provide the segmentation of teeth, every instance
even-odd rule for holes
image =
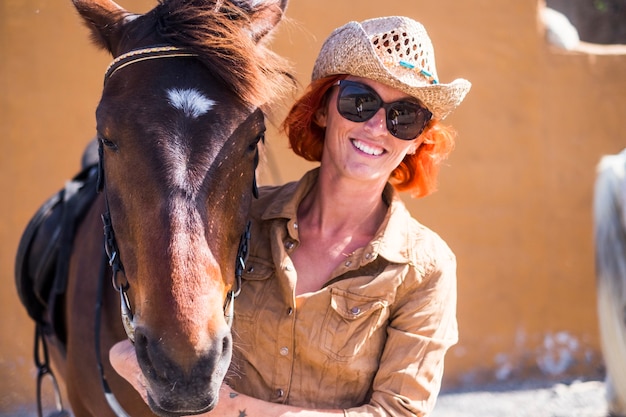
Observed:
[[[375,156],[381,155],[383,153],[383,149],[382,148],[374,147],[368,145],[364,143],[357,140],[353,140],[352,142],[355,147],[365,153]]]

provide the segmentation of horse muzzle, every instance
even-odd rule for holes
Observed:
[[[150,338],[140,325],[135,330],[135,348],[138,361],[145,378],[150,408],[155,414],[166,417],[200,414],[210,411],[217,405],[220,387],[228,369],[232,354],[232,338],[229,330],[220,337],[216,338],[214,343],[201,353],[186,356],[180,353],[180,349],[167,350],[162,338]]]

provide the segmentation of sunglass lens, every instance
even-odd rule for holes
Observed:
[[[408,102],[396,102],[391,105],[387,112],[387,128],[393,135],[400,139],[407,140],[411,140],[419,136],[429,118],[426,111],[420,106],[416,104]]]
[[[371,118],[380,108],[382,104],[381,100],[371,92],[357,84],[342,84],[338,100],[338,112],[345,118],[354,122],[363,122]]]

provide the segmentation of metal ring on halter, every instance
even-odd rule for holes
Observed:
[[[120,298],[121,314],[123,326],[129,340],[134,344],[135,342],[135,326],[133,318],[134,318],[130,305],[126,291],[127,290],[121,287],[119,289]]]
[[[224,306],[224,317],[226,322],[229,327],[231,327],[233,322],[234,316],[234,302],[236,295],[234,291],[228,291]]]

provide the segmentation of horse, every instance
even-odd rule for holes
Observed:
[[[620,154],[603,156],[598,165],[594,193],[594,230],[598,315],[602,350],[606,368],[606,395],[611,415],[626,416],[626,245],[626,148]]]
[[[106,70],[102,95],[96,110],[98,162],[96,166],[98,193],[86,209],[70,239],[73,243],[67,268],[66,289],[60,303],[62,331],[43,331],[53,367],[64,382],[74,416],[173,416],[197,414],[212,410],[218,402],[220,385],[229,367],[232,350],[230,322],[250,236],[246,227],[248,211],[256,190],[255,172],[264,135],[266,110],[294,86],[288,63],[268,48],[267,39],[284,15],[288,0],[162,0],[147,14],[131,13],[112,0],[73,0],[73,4],[90,32],[95,45],[111,53],[113,61]],[[146,383],[149,405],[113,370],[107,358],[112,345],[128,337],[132,340]],[[103,277],[110,278],[113,285],[102,285]]]

